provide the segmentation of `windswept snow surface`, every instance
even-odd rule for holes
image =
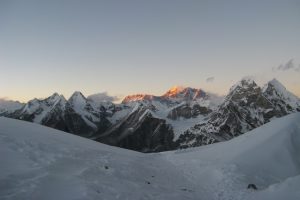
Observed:
[[[274,121],[229,141],[201,147],[178,151],[153,154],[144,154],[108,146],[90,140],[35,124],[0,117],[0,154],[1,158],[0,171],[0,199],[28,199],[32,200],[63,199],[126,199],[131,200],[140,199],[176,199],[197,199],[209,200],[243,199],[251,200],[279,199],[300,200],[300,114],[296,113]],[[255,184],[259,190],[246,190],[248,184]]]

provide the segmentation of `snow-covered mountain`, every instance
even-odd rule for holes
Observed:
[[[168,150],[175,149],[177,145],[173,142],[174,134],[171,125],[167,124],[166,120],[160,118],[154,115],[155,109],[153,106],[145,105],[142,103],[136,103],[135,108],[120,121],[112,126],[106,131],[101,135],[95,139],[100,142],[111,145],[133,150],[144,152],[155,152],[164,151]]]
[[[300,100],[295,96],[289,92],[276,80],[270,81],[263,89],[256,84],[254,80],[247,78],[240,81],[231,88],[229,93],[225,98],[224,102],[213,112],[210,115],[207,120],[199,123],[185,132],[184,134],[180,135],[179,142],[181,147],[184,148],[194,146],[199,146],[222,141],[227,140],[242,134],[260,126],[274,119],[294,112],[299,111]]]
[[[278,112],[287,113],[287,114],[292,112],[299,111],[300,111],[300,99],[296,96],[287,90],[278,80],[274,79],[271,81],[262,88],[264,96],[269,99],[272,104],[275,105],[276,108],[275,108]]]
[[[173,87],[161,96],[145,94],[130,95],[124,98],[121,104],[115,104],[103,93],[92,95],[86,98],[81,92],[76,92],[67,100],[61,95],[55,94],[45,99],[34,99],[30,101],[21,108],[1,115],[37,123],[85,137],[104,143],[133,150],[144,152],[156,152],[205,145],[230,139],[260,126],[274,119],[300,110],[300,99],[288,91],[276,80],[269,81],[262,89],[251,79],[247,78],[241,80],[232,87],[225,98],[202,90],[188,87]]]
[[[110,122],[105,118],[105,108],[95,102],[91,100],[86,99],[80,92],[75,92],[67,101],[65,97],[56,93],[45,99],[34,99],[25,104],[23,107],[13,112],[4,116],[23,120],[37,123],[65,131],[82,136],[87,137],[91,137],[100,132],[101,133],[108,127],[110,126]]]
[[[174,86],[173,88],[172,88],[163,95],[162,97],[171,99],[179,101],[190,101],[198,99],[203,98],[207,95],[206,94],[203,90],[199,89],[198,89],[187,87]]]
[[[177,87],[173,87],[164,94],[160,96],[145,94],[130,95],[124,98],[121,104],[130,109],[124,118],[116,123],[103,134],[97,140],[105,143],[140,151],[147,152],[159,151],[176,149],[179,145],[176,141],[179,135],[212,112],[222,100],[223,98],[213,94],[207,93],[200,89]],[[114,114],[118,116],[118,111]],[[124,112],[124,109],[119,112]]]
[[[41,123],[45,119],[43,118],[48,118],[52,111],[57,109],[62,110],[64,110],[65,103],[66,101],[64,97],[59,95],[55,92],[54,94],[47,98],[42,100],[38,99],[34,99],[30,101],[26,104],[20,109],[15,111],[12,115],[17,117],[22,120],[35,122],[36,123]]]
[[[124,104],[132,102],[141,101],[150,101],[155,100],[160,101],[161,99],[160,97],[152,95],[144,94],[134,94],[136,95],[132,95],[126,96],[122,102]]]
[[[7,200],[25,199],[36,200],[42,200],[62,199],[66,200],[83,199],[91,200],[102,199],[137,199],[178,200],[187,199],[194,200],[198,199],[209,200],[280,200],[284,199],[295,200],[300,199],[299,187],[300,183],[300,147],[300,113],[295,113],[273,121],[243,135],[229,141],[192,149],[153,154],[145,154],[109,146],[80,137],[35,124],[7,118],[0,117],[0,155],[2,160],[0,167],[0,199]],[[250,185],[255,185],[257,190],[246,188]]]
[[[64,116],[65,122],[70,132],[79,135],[84,136],[89,138],[93,137],[98,134],[100,134],[104,131],[110,126],[110,122],[105,118],[105,109],[102,105],[97,105],[95,101],[90,100],[83,96],[82,92],[75,92],[69,99],[66,104],[66,107]]]

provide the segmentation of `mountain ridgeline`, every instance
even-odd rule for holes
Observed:
[[[63,96],[56,93],[45,99],[34,99],[25,104],[17,102],[0,102],[0,116],[23,120],[40,124],[91,139],[103,143],[124,148],[142,152],[156,152],[200,146],[228,140],[247,132],[275,119],[300,110],[300,99],[291,93],[278,81],[274,79],[261,88],[251,79],[245,78],[234,85],[227,96],[221,97],[204,91],[200,89],[177,87],[172,88],[161,96],[142,94],[126,96],[120,105],[107,101],[101,101],[94,96],[86,97],[81,92],[75,92],[67,101]]]

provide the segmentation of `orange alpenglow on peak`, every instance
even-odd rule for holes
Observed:
[[[150,101],[155,100],[159,101],[164,100],[169,100],[180,99],[188,101],[193,100],[207,96],[206,95],[206,94],[203,90],[199,89],[192,88],[190,87],[174,86],[163,95],[161,96],[157,96],[146,94],[138,94],[126,96],[122,102],[123,103],[127,103],[137,101]]]
[[[186,100],[193,100],[207,96],[206,95],[206,94],[203,90],[199,89],[197,89],[189,87],[188,87],[177,86],[173,87],[166,93],[161,97],[170,98],[182,98]]]
[[[127,103],[133,101],[147,100],[151,100],[153,97],[153,95],[143,94],[135,94],[137,95],[132,95],[126,96],[122,102],[123,103]]]
[[[162,96],[169,97],[176,96],[176,95],[181,92],[186,88],[182,86],[175,86],[173,87]]]

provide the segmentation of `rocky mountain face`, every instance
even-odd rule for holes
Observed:
[[[192,119],[196,119],[199,115],[206,116],[213,110],[209,107],[215,106],[216,102],[214,100],[210,104],[211,97],[201,90],[190,88],[182,88],[174,87],[162,96],[147,95],[138,94],[125,97],[121,104],[130,109],[129,109],[125,117],[121,118],[106,131],[95,140],[112,145],[145,152],[153,152],[171,150],[175,149],[179,146],[175,139],[175,134],[180,134],[181,129],[177,130],[172,124],[179,120],[183,121],[187,121]],[[124,108],[119,111],[116,111],[112,118],[120,113],[124,112]]]
[[[204,145],[231,139],[266,123],[275,118],[294,112],[300,111],[300,99],[289,92],[276,80],[272,80],[261,89],[252,79],[243,79],[231,88],[229,94],[224,98],[204,91],[200,89],[178,87],[174,87],[161,96],[142,94],[132,95],[125,97],[121,104],[115,104],[108,99],[102,100],[99,95],[92,95],[87,98],[80,92],[75,92],[67,101],[63,96],[56,93],[45,99],[34,99],[10,112],[4,112],[0,115],[41,124],[47,126],[85,137],[107,144],[133,150],[144,152],[156,152]]]
[[[170,111],[167,116],[167,118],[174,120],[176,120],[182,118],[186,119],[195,118],[200,115],[206,115],[212,112],[213,111],[209,108],[204,106],[201,106],[198,104],[184,102],[184,103],[170,110]]]
[[[177,148],[175,142],[173,142],[174,134],[171,126],[166,123],[166,120],[154,117],[153,112],[153,107],[139,103],[135,107],[129,114],[116,124],[110,128],[103,134],[99,136],[96,140],[103,143],[128,149],[145,152],[156,152],[169,150]]]
[[[66,104],[65,111],[64,115],[65,123],[69,130],[69,132],[86,137],[90,138],[102,133],[112,124],[106,119],[106,109],[102,106],[97,106],[95,102],[91,101],[86,98],[79,92],[75,92],[70,98]]]
[[[271,80],[262,90],[252,79],[244,79],[232,87],[229,93],[222,104],[214,111],[209,116],[208,120],[197,124],[180,135],[178,141],[180,148],[184,148],[204,145],[221,141],[228,140],[251,130],[271,121],[272,119],[284,116],[293,112],[299,111],[300,106],[300,102],[299,98],[289,92],[276,80]]]

